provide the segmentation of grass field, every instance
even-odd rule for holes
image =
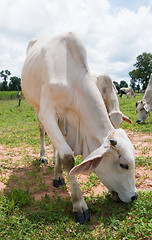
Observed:
[[[16,99],[18,96],[18,92],[16,91],[0,91],[0,100],[12,99]]]
[[[84,193],[90,192],[86,197],[86,201],[91,212],[91,221],[84,226],[74,222],[70,197],[67,191],[69,184],[67,179],[67,187],[63,187],[57,191],[52,188],[52,196],[48,195],[53,176],[53,164],[52,153],[49,154],[50,159],[49,166],[40,166],[38,162],[40,141],[39,136],[39,129],[37,123],[37,118],[31,106],[23,99],[21,103],[21,107],[18,107],[18,99],[14,100],[0,100],[0,145],[1,149],[0,170],[0,174],[1,182],[5,184],[4,190],[0,192],[0,239],[11,239],[15,240],[22,239],[28,240],[47,239],[87,239],[91,240],[96,239],[150,239],[152,232],[152,191],[145,190],[139,192],[139,198],[135,201],[129,204],[119,203],[114,203],[107,191],[96,196],[90,189],[94,186],[98,185],[99,181],[94,173],[90,173],[87,180],[81,187]],[[145,123],[140,125],[136,124],[135,101],[142,99],[142,95],[139,95],[134,98],[127,99],[125,95],[119,100],[121,111],[131,119],[134,124],[123,123],[121,128],[128,128],[133,131],[152,134],[152,115],[148,117]],[[152,155],[148,158],[141,156],[144,161],[138,161],[138,166],[145,164],[147,168],[151,167]],[[46,136],[46,144],[50,152],[52,151],[50,140]],[[79,156],[75,162],[82,161]],[[35,194],[39,194],[41,198],[37,199]]]

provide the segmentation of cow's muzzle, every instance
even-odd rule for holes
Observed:
[[[138,193],[135,193],[135,195],[131,197],[131,199],[132,201],[137,200],[138,196]]]
[[[143,122],[139,119],[138,118],[136,122],[139,124]]]
[[[116,202],[123,202],[119,197],[117,192],[113,191],[111,191],[111,195],[112,199]],[[131,198],[130,200],[132,201],[137,200],[138,196],[138,194],[136,191],[135,193]]]

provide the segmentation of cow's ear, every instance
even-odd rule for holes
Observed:
[[[146,112],[150,112],[150,105],[146,103],[144,104],[144,108]]]
[[[106,142],[105,144],[105,142],[100,146],[102,147],[100,147],[94,151],[89,155],[85,158],[83,162],[71,169],[70,174],[70,175],[74,175],[82,173],[86,173],[92,171],[96,169],[101,161],[104,154],[109,151],[110,147],[110,141]]]
[[[127,116],[123,115],[122,116],[122,120],[127,122],[131,124],[132,124],[132,122]]]

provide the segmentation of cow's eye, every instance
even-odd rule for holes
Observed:
[[[124,169],[129,169],[128,165],[126,164],[121,164],[120,162],[120,167]]]

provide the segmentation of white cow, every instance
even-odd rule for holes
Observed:
[[[45,130],[59,154],[55,159],[55,166],[54,181],[61,183],[64,182],[62,171],[62,163],[68,174],[71,190],[71,195],[76,222],[83,223],[90,220],[90,216],[88,208],[74,174],[91,171],[95,171],[99,178],[109,190],[114,199],[120,198],[124,202],[129,202],[137,198],[134,175],[135,165],[135,157],[133,145],[123,130],[114,128],[109,119],[106,108],[100,93],[90,73],[87,62],[86,51],[80,40],[72,33],[68,33],[52,38],[46,37],[31,41],[28,46],[27,55],[23,68],[22,75],[22,90],[26,98],[33,106],[40,122],[40,127],[42,143],[41,148],[41,158],[45,157],[45,145],[44,136]],[[84,160],[80,165],[74,167],[74,155],[82,155]]]
[[[141,101],[137,101],[136,106],[136,111],[138,115],[137,118],[137,123],[141,123],[145,121],[149,115],[152,108],[152,73],[150,79],[150,80],[144,95],[143,99]]]
[[[106,108],[108,112],[109,116],[111,122],[115,128],[119,128],[123,120],[127,122],[132,123],[130,119],[124,115],[123,115],[121,111],[120,111],[118,98],[117,95],[117,90],[110,77],[111,76],[105,75],[101,75],[97,76],[94,76],[94,79],[97,86],[100,92],[105,104]]]
[[[121,98],[124,93],[127,97],[128,98],[130,97],[128,96],[132,96],[131,95],[135,97],[135,93],[132,88],[128,88],[125,87],[121,88],[120,89],[120,96]]]

